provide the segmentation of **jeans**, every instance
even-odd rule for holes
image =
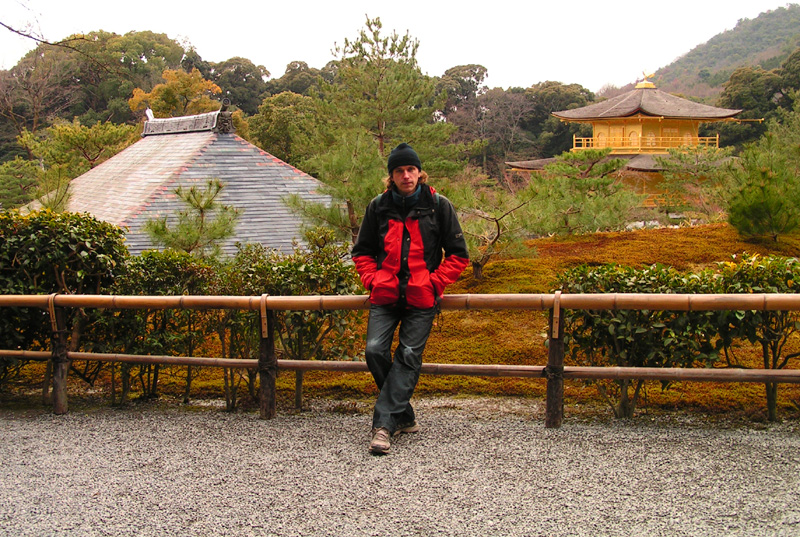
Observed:
[[[416,420],[410,401],[419,378],[422,361],[422,356],[436,313],[436,308],[425,309],[409,308],[394,305],[386,306],[372,305],[370,309],[367,332],[365,357],[370,371],[380,392],[375,405],[373,417],[373,428],[386,428],[392,434],[399,424],[407,424]],[[392,361],[391,347],[395,331],[399,323],[399,342]]]

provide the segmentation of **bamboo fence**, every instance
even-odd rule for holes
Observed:
[[[0,356],[26,360],[50,360],[53,364],[53,407],[55,415],[67,413],[66,378],[71,360],[205,366],[258,369],[260,383],[260,416],[266,420],[276,415],[275,381],[278,369],[298,371],[298,380],[304,370],[323,370],[349,372],[367,372],[367,365],[361,362],[277,360],[275,352],[274,311],[301,310],[360,310],[369,308],[369,297],[365,295],[342,296],[141,296],[52,294],[48,295],[0,295],[0,307],[34,307],[49,311],[53,335],[52,352],[19,350],[0,350]],[[536,378],[547,380],[545,427],[559,428],[563,419],[563,379],[638,379],[675,381],[800,383],[800,370],[784,369],[645,368],[641,367],[581,367],[565,366],[561,309],[706,311],[722,310],[800,311],[800,294],[717,294],[699,295],[677,294],[504,294],[482,295],[460,294],[445,296],[441,304],[446,310],[516,310],[549,311],[548,362],[547,366],[531,366],[424,363],[422,374]],[[68,351],[64,308],[133,309],[226,309],[260,311],[262,331],[258,359],[246,360],[205,357],[155,356],[74,352]]]

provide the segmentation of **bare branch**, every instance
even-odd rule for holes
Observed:
[[[78,48],[69,44],[75,42],[90,42],[84,37],[75,37],[58,41],[52,42],[28,32],[16,29],[0,21],[0,26],[13,33],[31,40],[41,45],[45,45],[55,47],[59,47],[74,51],[102,69],[106,71],[111,71],[108,66],[100,62],[90,55],[84,52]]]

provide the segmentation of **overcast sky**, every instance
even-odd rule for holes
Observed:
[[[620,0],[601,2],[594,0],[509,0],[444,2],[411,0],[388,2],[352,0],[303,0],[207,2],[172,0],[135,0],[128,3],[94,0],[0,0],[0,22],[55,42],[72,34],[101,30],[118,33],[150,30],[194,46],[204,60],[218,62],[239,55],[267,68],[273,77],[280,78],[289,62],[298,60],[318,69],[334,58],[330,50],[346,38],[356,38],[367,17],[381,19],[385,33],[409,34],[420,42],[418,61],[425,74],[439,76],[452,66],[478,63],[487,68],[489,87],[527,87],[546,80],[580,84],[595,92],[606,84],[621,86],[642,78],[642,71],[654,72],[726,29],[733,29],[740,18],[755,18],[762,12],[787,5],[786,0],[674,0],[667,2]],[[0,27],[0,69],[11,67],[36,44]]]

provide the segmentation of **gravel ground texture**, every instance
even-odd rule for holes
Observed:
[[[227,413],[217,408],[144,406],[74,410],[64,416],[29,410],[0,410],[0,536],[240,536],[620,536],[729,536],[800,535],[800,423],[790,422],[775,425],[714,423],[684,415],[643,416],[630,421],[570,419],[569,412],[561,429],[544,429],[541,401],[497,398],[416,398],[421,432],[396,437],[388,456],[369,455],[369,403],[310,401],[303,412],[280,411],[274,420],[260,420],[254,412]]]

